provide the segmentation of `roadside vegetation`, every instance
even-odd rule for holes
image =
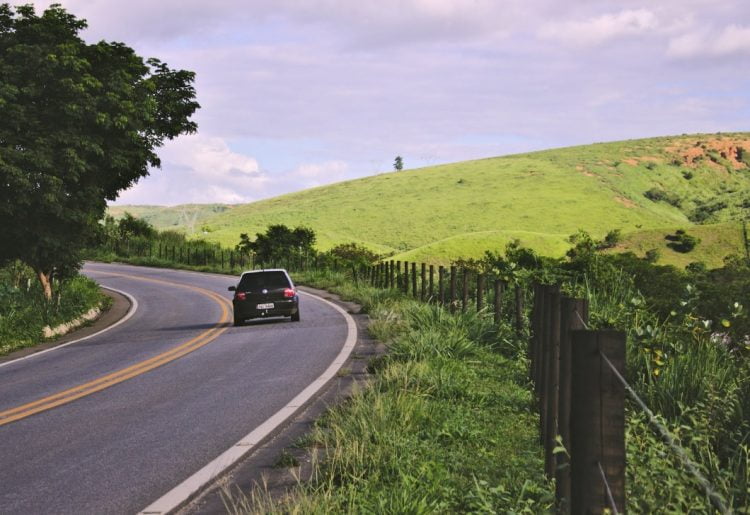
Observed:
[[[618,328],[628,334],[627,379],[721,497],[737,513],[747,513],[750,503],[750,320],[745,302],[750,296],[750,262],[737,257],[717,272],[696,265],[683,272],[672,267],[658,266],[631,255],[602,255],[600,250],[608,245],[581,232],[565,261],[540,257],[530,250],[512,244],[502,256],[489,253],[480,261],[460,263],[523,284],[528,292],[531,282],[558,283],[567,294],[590,299],[590,328]],[[431,397],[435,393],[422,391],[420,366],[426,340],[436,347],[455,348],[456,340],[448,336],[454,327],[463,325],[467,316],[476,324],[470,334],[483,324],[496,338],[485,349],[498,359],[515,356],[501,365],[516,373],[515,380],[523,384],[525,341],[515,340],[505,325],[494,334],[487,314],[450,316],[441,308],[427,305],[412,309],[433,315],[424,318],[406,309],[406,316],[392,313],[387,304],[362,298],[361,287],[347,286],[313,275],[304,279],[362,301],[372,314],[372,333],[389,344],[390,355],[385,362],[407,368],[398,390]],[[628,509],[637,512],[714,513],[710,505],[697,479],[687,471],[684,462],[662,441],[637,403],[628,403],[626,428]],[[374,475],[365,457],[365,465],[342,474],[338,465],[323,462],[317,470],[314,482],[274,509],[281,511],[316,509],[332,498],[325,485],[331,486],[348,493],[368,488],[358,482]],[[347,441],[336,437],[341,430],[326,419],[314,434],[324,456],[339,457],[348,450]],[[518,485],[508,477],[530,477],[524,463],[511,463],[511,469],[481,486],[512,498]],[[415,484],[399,483],[379,485],[380,489],[416,502],[438,500],[438,491],[421,490]],[[486,495],[482,508],[465,503],[439,507],[449,511],[515,511],[523,506],[506,504],[503,496]],[[345,427],[365,416],[346,405],[335,412],[334,420]],[[372,505],[358,503],[363,499],[352,493],[340,511],[367,511]],[[535,513],[551,508],[543,495],[525,507]],[[511,415],[506,406],[492,414],[496,426],[503,426]],[[463,359],[443,349],[444,366],[450,369]],[[376,441],[396,453],[400,436]],[[465,383],[468,398],[486,391],[479,384]],[[467,428],[485,415],[466,411],[463,421]],[[392,371],[377,368],[376,392]],[[525,453],[521,446],[507,450],[517,457]],[[481,460],[484,450],[473,448],[474,457]],[[421,469],[415,464],[415,470],[430,470],[428,457]],[[261,494],[254,492],[254,502],[266,502]],[[249,511],[269,509],[255,503]],[[486,363],[493,362],[489,355],[477,360]],[[438,321],[442,329],[436,331],[433,323]],[[374,453],[386,452],[382,449],[369,449]]]
[[[325,416],[306,440],[317,457],[312,481],[303,483],[285,499],[273,499],[262,491],[248,492],[245,497],[234,495],[227,501],[235,511],[319,512],[330,511],[500,511],[537,512],[553,508],[553,487],[541,475],[543,469],[525,355],[528,333],[517,337],[505,323],[495,327],[488,312],[451,314],[445,307],[418,303],[398,291],[373,289],[361,271],[383,258],[359,245],[347,243],[322,254],[293,239],[279,238],[280,247],[268,250],[269,234],[295,235],[294,229],[275,226],[264,233],[242,237],[237,247],[290,258],[276,265],[290,267],[296,282],[335,291],[362,304],[371,317],[371,332],[388,346],[388,355],[372,365],[374,382]],[[613,229],[597,240],[582,230],[566,238],[571,247],[563,258],[544,257],[515,241],[499,252],[486,252],[482,258],[456,261],[456,265],[522,285],[528,296],[533,282],[559,284],[567,295],[590,299],[590,328],[617,328],[628,334],[627,379],[728,505],[741,513],[750,505],[750,285],[750,260],[735,255],[713,270],[696,261],[683,269],[655,264],[653,256],[639,257],[631,253],[611,253],[624,236]],[[628,501],[631,511],[713,512],[697,481],[662,440],[639,407],[631,401],[627,411]],[[135,256],[124,260],[170,267],[170,262]],[[188,268],[236,273],[215,265],[182,265]],[[311,246],[317,236],[311,231],[296,231]],[[672,233],[678,243],[693,230]]]
[[[543,476],[543,457],[538,442],[537,421],[527,380],[523,338],[518,339],[508,323],[497,327],[487,318],[472,311],[453,315],[444,307],[417,302],[392,291],[385,291],[354,283],[343,273],[323,271],[295,274],[296,281],[338,292],[362,304],[371,317],[370,332],[388,346],[389,353],[370,365],[375,377],[370,385],[357,391],[346,403],[330,410],[317,424],[314,431],[304,442],[317,457],[312,480],[301,485],[284,500],[273,499],[260,490],[244,496],[234,495],[227,501],[230,512],[295,513],[365,513],[498,512],[536,513],[552,508],[554,488]]]
[[[43,331],[44,327],[54,327],[78,318],[93,308],[108,309],[111,300],[101,293],[96,283],[82,276],[59,279],[53,277],[54,291],[51,301],[46,299],[40,285],[31,269],[18,262],[0,269],[0,356],[5,355],[17,350],[34,345],[44,340]]]

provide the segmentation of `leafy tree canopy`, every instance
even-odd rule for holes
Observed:
[[[122,238],[134,237],[139,237],[152,238],[156,236],[157,232],[155,228],[151,224],[144,220],[135,217],[127,211],[117,225],[119,234]]]
[[[155,150],[167,139],[195,131],[197,127],[189,118],[199,106],[195,100],[194,73],[183,70],[173,70],[157,59],[144,60],[123,43],[101,41],[89,45],[78,36],[87,24],[56,4],[38,16],[31,4],[13,8],[8,4],[0,4],[0,263],[21,259],[35,270],[47,293],[51,295],[49,280],[52,273],[78,269],[80,262],[79,252],[97,232],[97,222],[103,217],[107,200],[115,200],[119,193],[149,173],[149,167],[161,165]]]
[[[256,233],[255,241],[250,241],[249,236],[244,233],[240,235],[240,243],[236,246],[237,250],[255,253],[257,260],[265,264],[284,261],[283,259],[294,256],[300,256],[315,253],[313,248],[316,238],[314,230],[303,227],[292,229],[282,224],[268,226],[266,233]]]
[[[329,250],[330,255],[346,263],[351,266],[370,266],[379,260],[381,256],[367,248],[358,245],[352,242],[338,245]]]

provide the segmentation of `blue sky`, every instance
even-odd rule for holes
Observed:
[[[67,9],[90,23],[83,38],[124,41],[144,57],[158,57],[173,67],[194,70],[200,110],[195,116],[200,132],[168,143],[160,152],[163,166],[121,196],[117,203],[174,205],[180,203],[247,202],[318,185],[390,171],[395,155],[402,155],[407,168],[576,144],[693,132],[750,130],[750,11],[743,0],[596,1],[584,0],[286,0],[173,0],[145,1],[62,0]],[[38,2],[39,10],[51,2]]]

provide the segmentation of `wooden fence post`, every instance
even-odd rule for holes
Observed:
[[[390,270],[389,275],[389,288],[393,290],[395,283],[395,272],[394,268],[395,262],[391,259],[389,270]]]
[[[499,325],[501,323],[502,311],[503,284],[501,279],[496,279],[494,283],[494,321],[495,325]]]
[[[476,306],[477,313],[483,309],[484,305],[485,276],[481,272],[477,276]]]
[[[408,295],[409,289],[409,265],[408,261],[404,261],[404,266],[403,285],[403,289],[405,294]]]
[[[445,303],[445,298],[444,279],[445,269],[441,264],[438,269],[438,291],[439,303],[443,306]]]
[[[542,376],[543,348],[543,342],[545,338],[545,333],[547,329],[546,323],[547,299],[547,286],[543,285],[538,285],[536,304],[537,304],[536,319],[537,317],[537,331],[532,341],[533,346],[532,355],[532,375],[536,397],[539,400],[541,396]]]
[[[539,428],[540,440],[545,449],[545,459],[546,461],[546,453],[547,435],[546,431],[547,425],[547,396],[549,356],[551,333],[551,311],[552,286],[544,286],[542,296],[544,309],[541,321],[543,327],[540,341],[538,345],[539,352],[537,356],[537,370],[538,384],[536,387],[540,417],[540,424]],[[547,470],[547,465],[545,461],[545,474]]]
[[[455,312],[456,292],[456,266],[451,265],[450,270],[450,290],[449,294],[450,308],[451,313]]]
[[[411,274],[412,290],[412,294],[415,299],[418,295],[417,290],[417,275],[416,262],[412,262],[411,265]]]
[[[545,401],[541,408],[545,411],[545,425],[544,429],[545,441],[545,468],[548,478],[555,478],[556,462],[554,451],[555,445],[555,439],[558,433],[559,381],[560,333],[560,313],[561,307],[560,288],[556,286],[550,289],[549,297],[550,307],[548,320],[549,328],[547,335],[547,350],[545,360]]]
[[[559,383],[558,418],[558,434],[560,435],[562,444],[569,453],[571,448],[570,439],[571,383],[573,371],[571,361],[571,330],[585,329],[588,321],[588,301],[583,299],[576,299],[563,297],[561,301],[560,332]],[[560,453],[557,458],[556,485],[556,495],[558,510],[564,514],[570,514],[570,461],[567,453]]]
[[[523,292],[520,284],[515,284],[515,321],[516,331],[519,336],[521,336],[523,332],[523,311],[524,307],[523,302]]]
[[[429,267],[429,297],[431,302],[434,302],[435,298],[434,297],[434,265],[430,264]]]
[[[467,269],[463,267],[462,272],[462,277],[463,281],[462,288],[462,310],[464,313],[467,309],[469,295],[468,292],[468,282],[469,284],[468,277],[469,273]]]
[[[421,263],[421,285],[420,300],[424,302],[426,298],[427,290],[426,263]]]
[[[571,420],[571,513],[601,513],[610,506],[602,470],[618,511],[625,511],[625,427],[624,408],[625,388],[601,356],[605,355],[621,375],[625,375],[625,333],[618,331],[595,331],[577,330],[572,332],[572,368],[575,372],[572,377]]]

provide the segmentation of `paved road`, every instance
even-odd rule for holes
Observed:
[[[117,265],[91,264],[83,272],[103,284],[129,293],[138,300],[138,310],[128,321],[100,336],[27,359],[0,366],[0,513],[96,513],[136,513],[216,457],[276,412],[322,373],[340,352],[348,331],[344,317],[330,306],[308,295],[301,298],[302,322],[281,321],[234,328],[226,305],[227,287],[236,281],[229,277]],[[45,410],[17,420],[7,421],[38,409]]]

